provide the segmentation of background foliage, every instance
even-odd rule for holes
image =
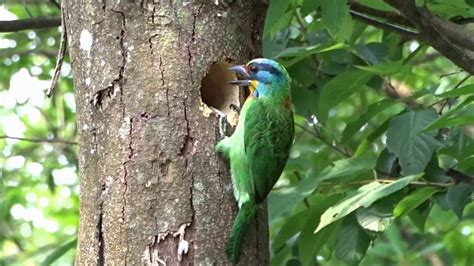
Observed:
[[[385,31],[361,21],[352,11],[354,1],[340,0],[271,0],[266,19],[263,56],[277,59],[285,65],[293,79],[293,96],[297,133],[291,156],[283,176],[269,197],[272,265],[406,264],[415,265],[474,264],[474,206],[472,202],[473,183],[469,175],[474,175],[473,113],[474,85],[468,73],[464,72],[431,47],[405,35]],[[59,29],[53,28],[46,30],[29,30],[11,33],[0,33],[0,125],[0,265],[35,265],[39,263],[72,264],[78,219],[77,145],[63,141],[74,141],[76,132],[70,67],[66,60],[60,83],[51,99],[45,98],[44,93],[52,77],[59,40]],[[54,1],[16,3],[12,1],[0,7],[1,19],[60,15]],[[428,1],[428,8],[445,19],[473,17],[472,1],[456,0]],[[359,4],[381,11],[395,11],[382,1],[359,0]],[[386,23],[388,19],[379,16],[380,23]]]
[[[78,222],[78,203],[77,145],[65,144],[55,141],[60,140],[74,141],[76,133],[74,96],[72,90],[71,68],[67,62],[64,66],[61,79],[52,98],[47,98],[44,93],[50,82],[56,61],[60,34],[57,27],[49,29],[30,30],[8,33],[0,33],[0,202],[0,265],[37,265],[45,260],[55,251],[61,251],[61,246],[68,253],[58,252],[62,256],[55,264],[60,265],[72,265],[75,253],[70,251],[77,232]],[[50,1],[28,1],[25,9],[24,1],[9,1],[4,5],[0,5],[0,20],[10,20],[41,16],[59,16],[59,8]],[[25,138],[40,142],[11,139],[6,136]]]

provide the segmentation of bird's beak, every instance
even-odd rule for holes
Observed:
[[[238,77],[242,79],[231,81],[230,80],[229,84],[240,86],[249,86],[251,81],[252,80],[248,80],[249,76],[249,74],[246,66],[242,65],[238,65],[229,68],[230,71],[237,73]]]

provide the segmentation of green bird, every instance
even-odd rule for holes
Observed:
[[[236,66],[229,68],[238,74],[239,80],[232,81],[231,84],[249,87],[250,94],[243,105],[235,132],[229,137],[224,138],[216,146],[216,150],[226,158],[230,160],[230,164],[234,195],[239,208],[226,248],[226,253],[233,264],[237,264],[239,260],[243,241],[247,228],[254,218],[258,205],[264,201],[281,174],[288,158],[294,135],[294,122],[291,107],[290,84],[291,80],[285,68],[278,63],[269,59],[259,58],[251,61],[245,65]]]

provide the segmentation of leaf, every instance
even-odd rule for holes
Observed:
[[[402,71],[403,67],[403,66],[402,62],[398,61],[396,62],[387,62],[369,66],[356,66],[357,68],[362,69],[375,74],[382,75],[390,75],[398,73]]]
[[[344,217],[361,207],[369,207],[372,203],[405,187],[412,181],[420,177],[422,175],[411,175],[397,180],[389,184],[382,184],[376,181],[370,183],[359,188],[355,194],[348,197],[336,205],[331,207],[325,211],[315,232],[316,233],[328,225]]]
[[[382,112],[387,109],[395,105],[399,105],[399,103],[390,99],[384,99],[372,104],[367,107],[367,111],[363,114],[356,120],[348,124],[344,130],[342,140],[343,143],[345,143],[359,130],[369,121],[374,117]],[[397,113],[399,110],[397,107]]]
[[[287,10],[290,4],[291,0],[272,0],[267,11],[265,18],[265,22],[264,35],[273,38],[278,31],[287,26],[290,22],[293,16],[293,12]]]
[[[278,190],[269,194],[269,213],[270,217],[278,217],[291,210],[306,197],[310,195],[317,187],[321,181],[337,177],[340,178],[357,175],[368,170],[373,169],[375,162],[374,160],[369,160],[365,157],[360,156],[356,158],[350,158],[337,161],[333,163],[333,165],[327,167],[314,176],[311,176],[306,178],[293,187]]]
[[[456,120],[460,111],[472,105],[474,100],[474,95],[472,95],[468,97],[463,101],[434,121],[425,128],[424,131],[429,131],[434,130],[445,127],[451,126],[457,124],[461,124],[459,123],[463,121]]]
[[[440,189],[435,187],[424,187],[415,191],[409,195],[407,196],[398,203],[394,209],[393,213],[395,217],[399,217],[411,212],[427,200],[434,194],[440,191]]]
[[[430,131],[442,128],[446,128],[451,126],[458,125],[469,124],[474,122],[474,115],[458,115],[460,116],[455,116],[447,117],[443,116],[443,117],[435,121],[425,128],[424,131]]]
[[[471,185],[463,183],[460,183],[453,186],[449,187],[446,195],[447,204],[453,211],[457,216],[460,220],[461,218],[462,220],[464,207],[470,202],[470,197],[474,189]]]
[[[337,226],[332,227],[328,227],[324,230],[318,234],[314,234],[313,232],[316,225],[314,221],[318,220],[324,211],[339,200],[341,196],[337,195],[317,194],[316,197],[312,198],[311,202],[318,202],[318,204],[313,204],[311,205],[309,214],[304,218],[305,223],[301,230],[299,237],[298,246],[299,252],[300,252],[299,256],[304,265],[310,264],[321,248],[328,242],[328,238],[332,236],[337,228]]]
[[[356,212],[357,220],[360,226],[366,229],[376,232],[381,232],[385,231],[392,222],[394,217],[378,212],[375,208],[359,208]]]
[[[386,148],[381,151],[381,152],[377,160],[376,169],[377,172],[385,175],[392,176],[399,176],[399,170],[397,158],[393,153],[390,153]]]
[[[410,111],[392,118],[387,133],[387,149],[398,156],[403,175],[407,175],[419,173],[424,170],[431,158],[434,150],[439,144],[434,138],[434,132],[424,132],[420,133],[429,123],[435,120],[438,116],[435,110],[430,108],[418,111]]]
[[[411,222],[422,232],[424,232],[425,228],[425,224],[430,212],[431,208],[430,209],[428,205],[427,207],[420,210],[419,211],[420,207],[408,213],[408,216]]]
[[[339,228],[337,236],[335,251],[336,257],[342,261],[349,265],[357,265],[361,261],[367,250],[371,241],[370,237],[358,224],[356,219],[352,215],[347,217],[346,217]]]
[[[357,148],[355,154],[354,152],[354,156],[358,156],[364,153],[368,149],[371,144],[372,146],[372,142],[379,137],[388,129],[389,125],[390,119],[388,119],[385,121],[376,129],[368,136],[365,138]]]
[[[325,84],[325,85],[322,89],[319,104],[319,114],[318,118],[326,122],[329,110],[354,93],[367,83],[373,75],[372,73],[361,70],[349,70],[338,75]]]
[[[272,239],[272,246],[278,250],[282,246],[286,245],[287,240],[288,240],[300,231],[306,220],[305,218],[308,217],[309,209],[306,209],[302,211],[292,215],[293,216],[286,216],[283,224],[278,232]]]
[[[349,13],[349,8],[347,4],[347,0],[321,0],[321,18],[329,33],[336,41],[342,42],[348,39],[352,30],[353,25],[351,17]]]
[[[440,97],[456,97],[464,95],[474,94],[474,84],[469,84],[471,85],[468,85],[454,89],[451,90],[440,94],[435,95],[437,96]]]
[[[61,246],[60,246],[56,249],[49,255],[46,258],[41,264],[43,266],[51,265],[54,262],[61,257],[70,250],[75,248],[77,243],[77,238],[76,238],[72,240],[68,242],[67,242]]]
[[[340,43],[331,43],[329,44],[318,44],[313,46],[303,47],[293,47],[287,48],[285,49],[275,56],[275,58],[294,57],[301,57],[303,58],[310,55],[329,51],[337,49],[345,48],[346,46],[344,44]],[[294,61],[293,64],[295,63]]]

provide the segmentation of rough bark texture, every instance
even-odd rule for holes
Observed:
[[[236,0],[229,4],[216,4],[211,0],[193,1],[68,1],[65,5],[66,24],[68,29],[70,53],[73,64],[80,146],[81,208],[80,228],[76,264],[81,265],[121,265],[125,264],[168,265],[218,265],[229,264],[223,250],[236,212],[235,202],[232,195],[228,165],[215,154],[213,146],[222,136],[218,123],[219,117],[203,105],[200,93],[201,81],[214,62],[230,59],[242,63],[260,54],[260,38],[265,10],[262,1]],[[262,211],[246,239],[241,265],[268,265],[268,243],[266,215]],[[215,82],[208,86],[220,86],[219,77],[211,77]],[[184,253],[187,243],[189,247],[188,253]]]

